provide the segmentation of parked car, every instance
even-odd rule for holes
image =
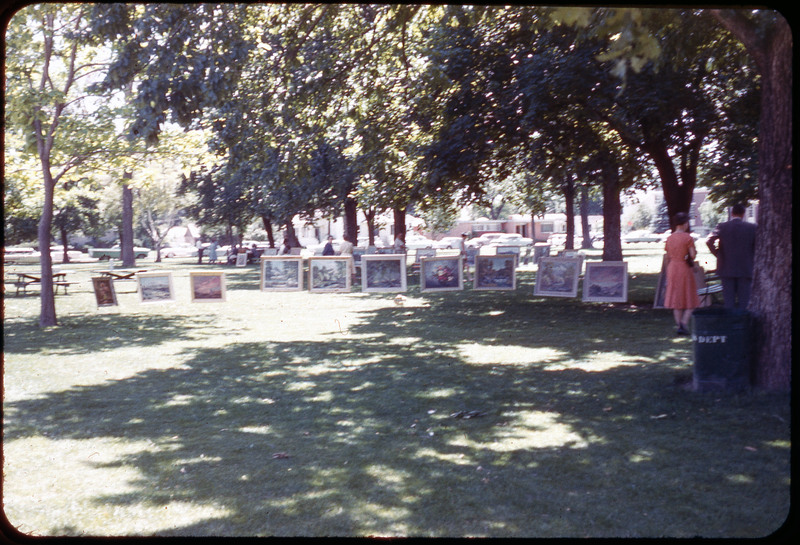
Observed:
[[[416,250],[422,248],[433,248],[434,241],[433,240],[418,234],[409,232],[406,235],[405,245],[406,247],[406,251]]]
[[[4,248],[4,263],[38,263],[41,256],[39,252],[30,247],[10,247],[8,248]]]
[[[81,260],[88,256],[84,253],[73,248],[72,249],[68,247],[67,250],[67,256],[68,260],[72,262]],[[54,262],[62,262],[64,253],[63,246],[59,245],[60,246],[54,246],[50,248],[51,252],[51,257]]]
[[[489,244],[506,233],[484,233],[478,237],[471,239],[466,242],[467,247],[478,248]]]
[[[101,260],[120,259],[121,255],[121,249],[119,245],[115,245],[110,248],[89,248],[88,253],[89,257],[95,258]],[[151,250],[149,248],[139,247],[134,247],[134,259],[143,259],[148,257]]]
[[[531,238],[523,237],[519,234],[513,233],[505,234],[495,238],[487,245],[492,246],[510,246],[527,247],[533,245],[533,241]]]
[[[643,230],[635,230],[637,231],[632,231],[622,237],[622,242],[627,243],[637,243],[660,242],[662,241],[662,234],[658,234]]]
[[[438,249],[455,249],[460,248],[461,244],[462,237],[443,237],[443,238],[433,243],[433,248]]]
[[[160,252],[163,258],[188,257],[196,257],[198,253],[197,247],[187,243],[183,244],[179,244],[162,247]]]

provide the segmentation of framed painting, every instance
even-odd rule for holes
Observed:
[[[263,291],[297,291],[303,289],[303,258],[300,256],[262,256],[260,259],[260,289]]]
[[[236,259],[235,266],[238,267],[245,267],[247,264],[247,258],[248,256],[246,251],[241,251],[237,254]]]
[[[221,302],[226,300],[226,290],[225,273],[221,271],[190,271],[189,275],[190,279],[191,297],[192,302]]]
[[[442,257],[436,257],[422,258],[420,268],[420,279],[421,291],[454,291],[463,289],[462,256],[444,256]]]
[[[137,275],[138,291],[141,303],[174,301],[174,294],[173,287],[172,272],[142,272]]]
[[[539,296],[572,297],[577,296],[578,286],[578,279],[581,269],[579,260],[573,258],[541,257],[539,261],[534,290],[534,294]]]
[[[406,256],[401,254],[394,255],[365,255],[361,256],[362,280],[362,292],[403,292],[407,291]]]
[[[423,258],[429,258],[436,257],[437,253],[436,254],[436,249],[430,248],[418,248],[415,252],[415,264],[419,264]]]
[[[104,276],[100,277],[92,277],[92,282],[97,305],[98,307],[113,306],[117,306],[118,304],[114,286],[112,278]]]
[[[626,302],[628,286],[627,263],[622,261],[587,262],[583,283],[583,301],[608,302]]]
[[[329,256],[309,257],[309,291],[314,292],[346,292],[351,290],[350,262],[353,258],[347,257]]]
[[[666,277],[667,256],[663,255],[661,269],[659,274],[654,297],[653,308],[656,309],[664,309],[664,301],[666,289]]]
[[[513,254],[515,257],[515,267],[519,266],[521,250],[520,246],[496,246],[496,255],[502,255]]]
[[[517,256],[514,254],[498,254],[496,255],[480,255],[476,256],[476,269],[474,280],[474,289],[479,290],[512,290],[516,289],[516,270],[515,265]]]

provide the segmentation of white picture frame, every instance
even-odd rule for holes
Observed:
[[[576,297],[578,293],[578,280],[580,272],[580,260],[573,258],[541,257],[538,263],[534,291],[534,295],[550,297]]]
[[[463,290],[463,257],[459,256],[425,257],[421,258],[420,265],[420,288],[422,292],[445,291],[454,291]]]
[[[361,275],[363,292],[407,292],[407,285],[406,256],[402,254],[387,254],[383,255],[375,254],[366,254],[361,256]]]
[[[173,284],[173,276],[171,271],[151,271],[149,272],[142,272],[137,274],[137,290],[141,303],[153,303],[170,302],[175,300]]]
[[[309,258],[309,270],[308,287],[310,292],[347,292],[351,291],[351,273],[352,267],[351,263],[352,257],[326,256],[315,256]]]
[[[627,262],[621,261],[604,261],[600,262],[586,262],[583,283],[583,302],[627,302],[628,294],[628,285]]]
[[[191,302],[224,302],[226,299],[226,276],[224,271],[189,271]]]
[[[261,291],[298,291],[303,290],[303,279],[304,273],[303,260],[302,256],[294,256],[285,255],[281,256],[262,256],[260,259],[260,287]]]
[[[509,253],[511,254],[477,255],[475,259],[475,272],[473,284],[473,289],[478,290],[508,290],[512,291],[516,289],[516,264],[517,254]]]

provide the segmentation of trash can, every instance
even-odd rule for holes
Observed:
[[[693,314],[692,333],[694,356],[693,387],[697,391],[739,391],[748,389],[750,385],[751,362],[753,355],[753,338],[752,317],[746,310],[719,308],[703,308],[695,310]]]

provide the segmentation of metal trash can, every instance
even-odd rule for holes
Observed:
[[[694,357],[693,386],[696,391],[739,391],[749,389],[753,354],[752,314],[744,310],[713,307],[697,309],[693,312],[692,334]]]

